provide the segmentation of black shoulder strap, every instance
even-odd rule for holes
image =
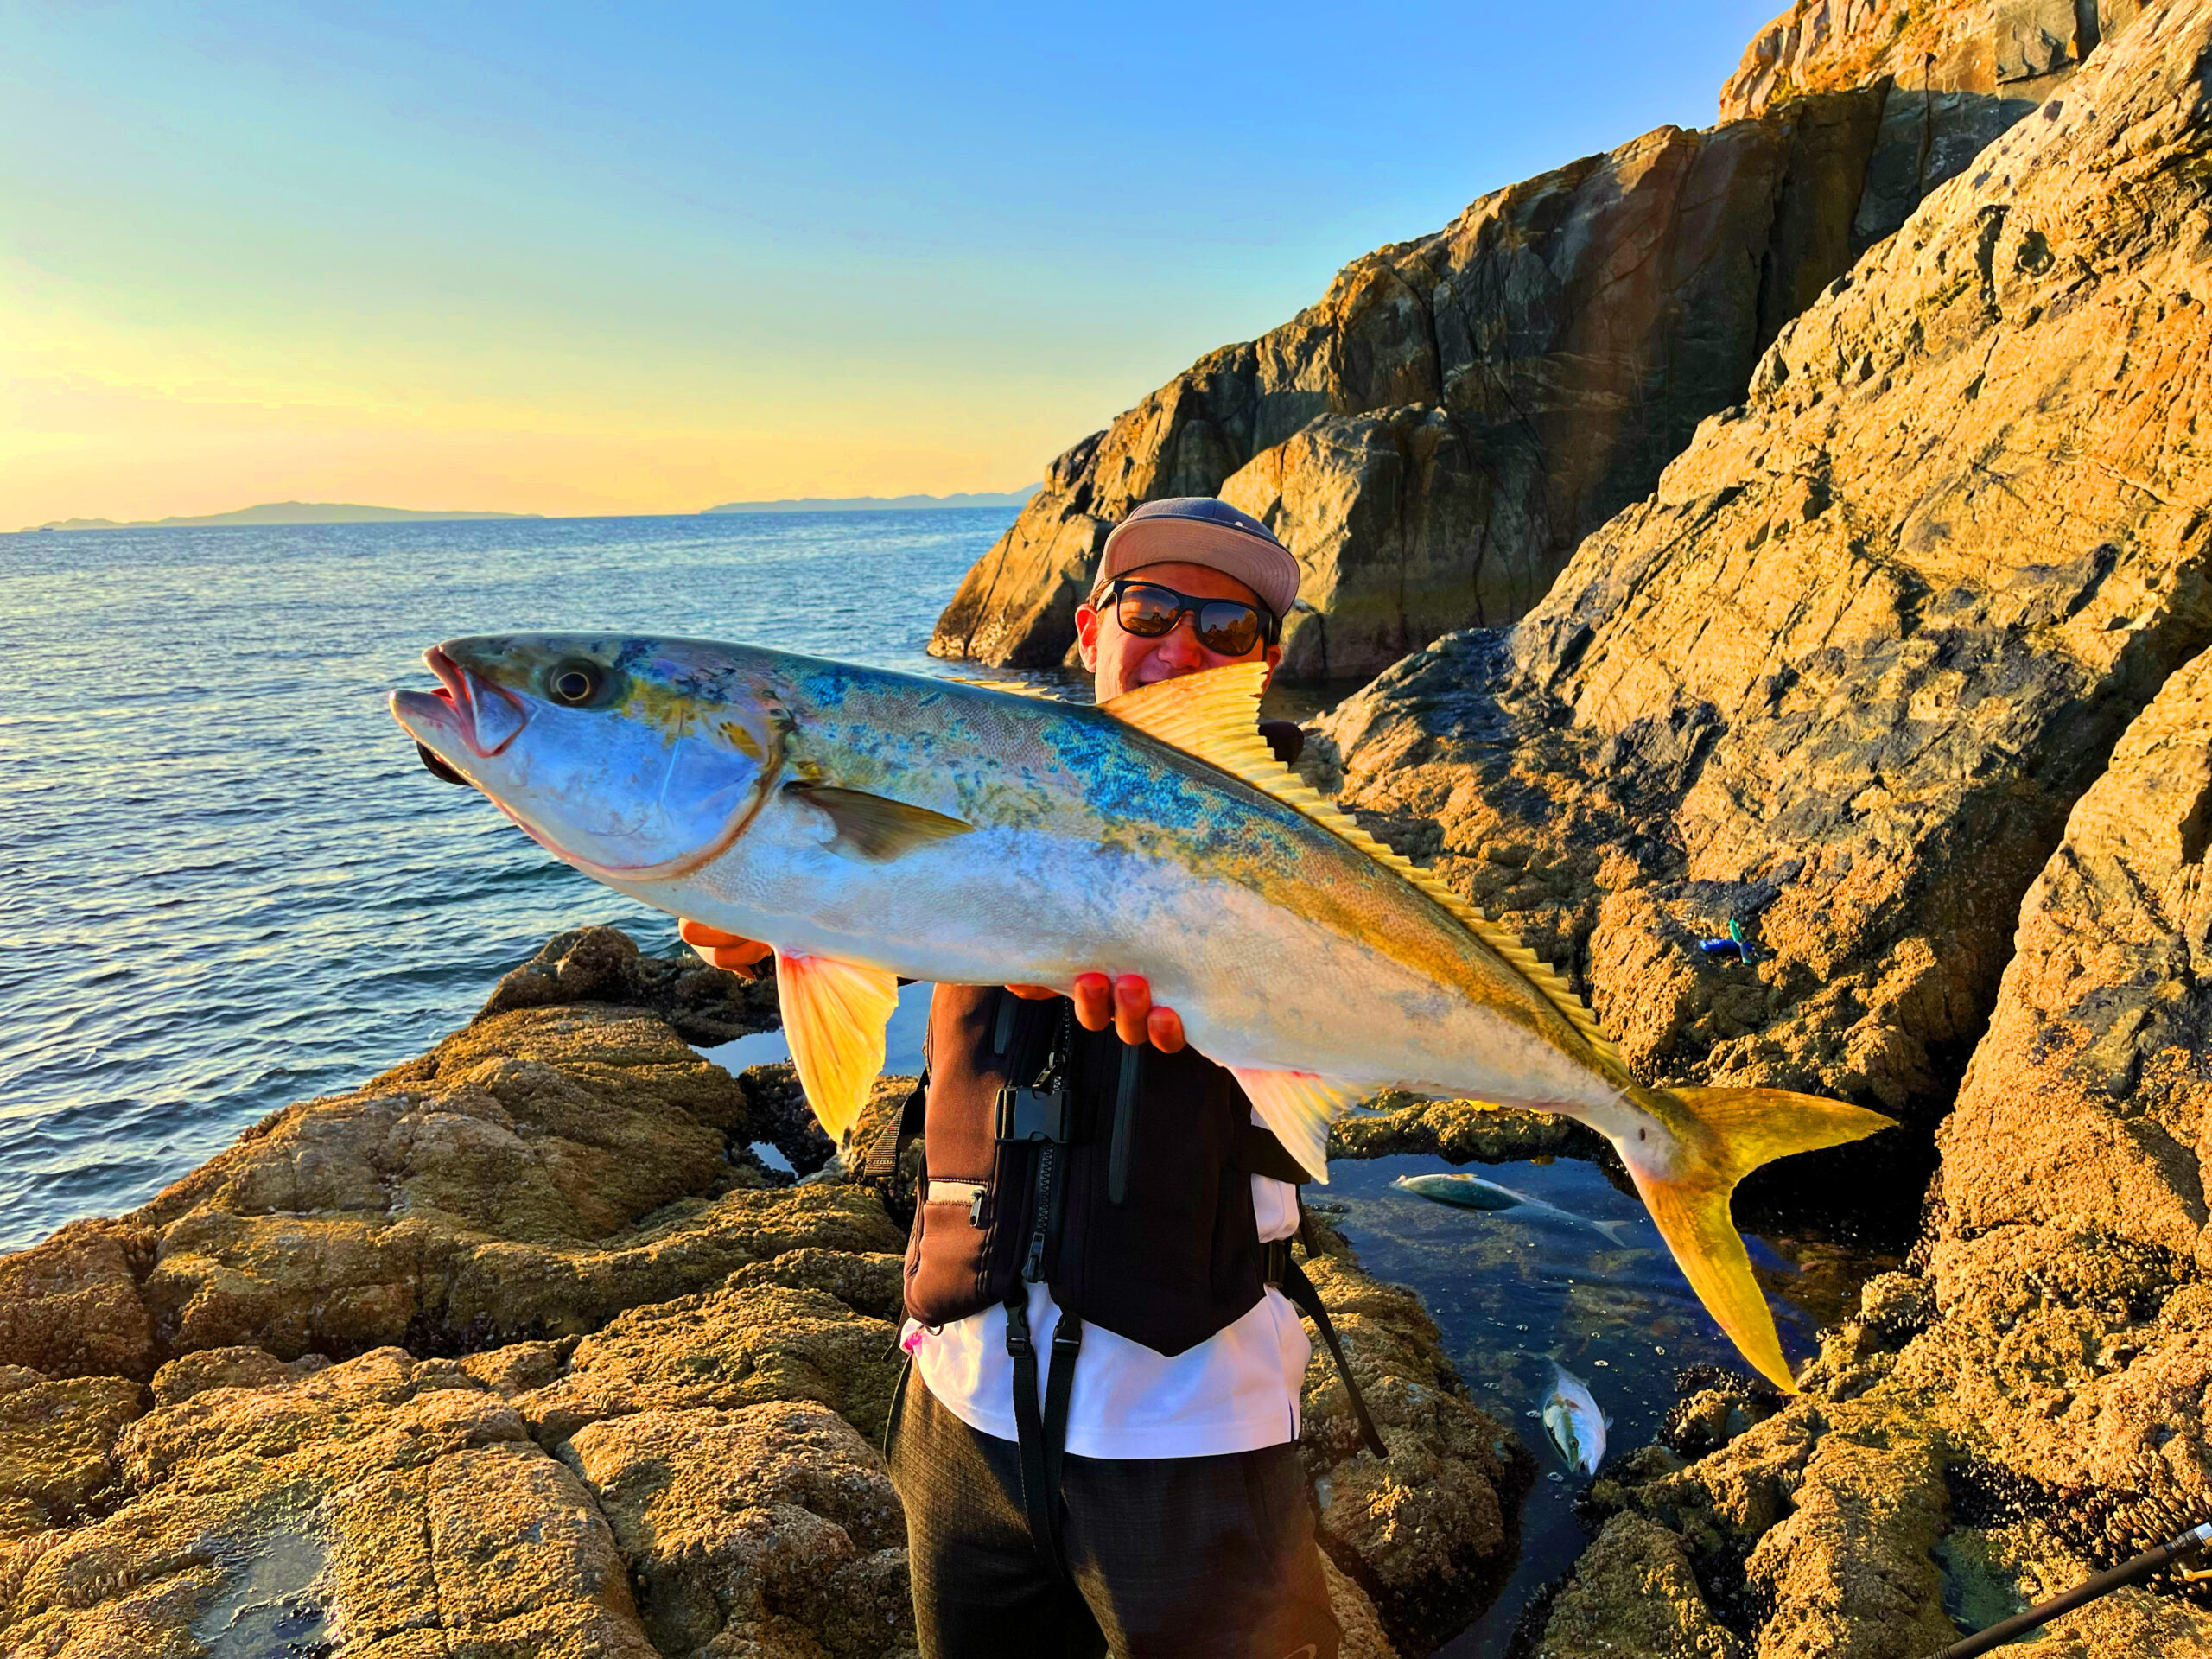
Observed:
[[[1082,1338],[1082,1320],[1064,1309],[1056,1325],[1046,1380],[1044,1408],[1039,1413],[1037,1358],[1027,1321],[1025,1289],[1018,1288],[1005,1304],[1007,1352],[1011,1357],[1021,1493],[1033,1548],[1048,1576],[1058,1585],[1070,1582],[1058,1522],[1065,1444],[1075,1365]]]
[[[1322,1338],[1344,1387],[1364,1446],[1378,1459],[1387,1459],[1389,1452],[1370,1413],[1337,1333],[1316,1287],[1285,1249],[1279,1262],[1281,1276],[1279,1287],[1299,1311],[1313,1321]]]
[[[1236,1152],[1236,1166],[1249,1173],[1299,1186],[1310,1182],[1313,1178],[1283,1146],[1272,1131],[1260,1124],[1247,1122],[1243,1128]]]

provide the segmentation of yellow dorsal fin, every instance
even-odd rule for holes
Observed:
[[[1626,1072],[1618,1050],[1589,1009],[1560,975],[1541,961],[1510,931],[1492,922],[1434,875],[1385,846],[1278,760],[1256,728],[1257,703],[1268,674],[1265,664],[1254,662],[1210,669],[1126,692],[1100,706],[1107,712],[1162,742],[1217,766],[1300,812],[1401,876],[1447,911],[1551,1003],[1601,1058]]]

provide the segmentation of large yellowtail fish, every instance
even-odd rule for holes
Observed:
[[[1652,1088],[1638,1083],[1564,980],[1440,881],[1381,845],[1277,762],[1255,729],[1261,666],[1236,664],[1148,686],[1093,708],[711,641],[523,634],[453,640],[425,654],[442,689],[392,695],[393,714],[416,739],[560,858],[646,904],[772,944],[785,1027],[811,1107],[834,1137],[853,1123],[880,1069],[898,979],[1069,988],[1085,971],[1143,974],[1199,1052],[1234,1071],[1263,1119],[1318,1181],[1331,1120],[1384,1086],[1559,1113],[1592,1126],[1614,1145],[1690,1285],[1753,1365],[1783,1389],[1793,1382],[1729,1209],[1738,1179],[1770,1159],[1864,1137],[1891,1121],[1852,1105],[1765,1088]]]

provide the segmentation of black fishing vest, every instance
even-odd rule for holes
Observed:
[[[1259,1302],[1270,1277],[1268,1254],[1257,1240],[1249,1175],[1299,1182],[1308,1179],[1269,1131],[1250,1123],[1250,1106],[1231,1074],[1189,1048],[1171,1055],[1079,1027],[1065,997],[1027,1002],[996,988],[938,987],[931,1001],[924,1122],[925,1174],[906,1255],[906,1303],[911,1318],[938,1326],[1010,1301],[1034,1281],[1046,1282],[1059,1308],[1169,1357],[1183,1352],[1235,1322]]]

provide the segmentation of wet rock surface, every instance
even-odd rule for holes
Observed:
[[[1517,1507],[1535,1472],[1533,1459],[1514,1433],[1469,1402],[1465,1386],[1446,1357],[1437,1328],[1412,1291],[1379,1282],[1363,1272],[1342,1240],[1319,1217],[1308,1217],[1322,1252],[1306,1264],[1345,1347],[1351,1370],[1390,1454],[1382,1463],[1363,1452],[1343,1383],[1318,1339],[1301,1401],[1305,1457],[1321,1497],[1320,1531],[1325,1551],[1370,1598],[1387,1632],[1408,1653],[1428,1652],[1465,1626],[1491,1602],[1512,1564]]]

